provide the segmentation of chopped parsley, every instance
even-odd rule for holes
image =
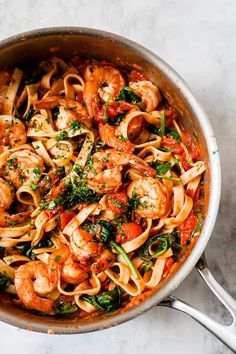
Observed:
[[[40,169],[41,168],[37,167],[33,169],[33,172],[37,175],[41,174],[40,173]]]
[[[30,188],[34,191],[36,191],[38,189],[38,185],[32,182],[30,185]]]
[[[55,262],[59,262],[60,258],[61,260],[61,255],[57,255],[55,258]]]
[[[67,131],[63,130],[59,133],[59,134],[55,136],[56,141],[58,142],[67,138],[68,138],[68,134]]]
[[[70,129],[72,133],[74,133],[81,128],[81,123],[75,120],[71,120],[70,123]]]
[[[171,137],[175,139],[178,143],[181,143],[182,141],[181,137],[177,130],[168,128],[166,128],[166,135]]]
[[[18,164],[16,164],[17,158],[12,158],[7,160],[7,165],[10,170],[14,170],[18,168]]]

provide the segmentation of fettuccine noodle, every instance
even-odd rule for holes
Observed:
[[[205,168],[197,142],[179,125],[177,112],[167,104],[158,87],[140,72],[120,70],[110,63],[74,58],[68,62],[53,56],[33,68],[15,68],[3,72],[6,81],[1,89],[0,126],[0,290],[17,299],[28,309],[51,315],[68,315],[75,313],[82,318],[131,306],[146,297],[146,293],[159,288],[166,277],[171,275],[178,262],[186,257],[190,246],[200,234],[204,220],[201,209],[203,194],[202,184]]]

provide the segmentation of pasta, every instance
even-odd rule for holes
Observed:
[[[204,161],[200,161],[200,152],[197,142],[179,125],[177,112],[168,105],[157,86],[141,73],[134,70],[128,71],[107,62],[74,58],[67,63],[55,56],[32,68],[14,69],[0,72],[1,85],[0,116],[0,291],[18,299],[26,309],[52,316],[76,314],[81,318],[130,307],[160,287],[164,279],[171,275],[176,265],[186,257],[191,246],[199,235],[204,221],[202,211]]]

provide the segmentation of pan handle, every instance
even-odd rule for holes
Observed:
[[[232,316],[232,323],[227,326],[219,323],[200,311],[185,302],[178,299],[173,296],[170,296],[158,305],[175,309],[189,315],[194,319],[201,324],[211,332],[222,342],[229,348],[236,353],[236,302],[224,289],[215,279],[209,270],[207,264],[204,253],[196,265],[198,271],[209,287],[218,298],[227,308],[230,312]]]

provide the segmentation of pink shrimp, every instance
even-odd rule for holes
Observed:
[[[129,142],[123,141],[122,139],[120,140],[118,136],[115,135],[116,128],[107,124],[104,125],[100,124],[99,127],[99,132],[102,142],[111,147],[120,151],[126,152],[127,153],[131,153],[135,150],[134,149],[133,145]]]
[[[41,261],[31,261],[26,263],[18,268],[15,273],[15,277],[14,282],[16,290],[18,296],[21,301],[27,308],[36,310],[51,315],[55,314],[53,307],[53,301],[43,297],[53,290],[53,287],[51,283],[48,275],[47,266]]]
[[[90,116],[94,117],[99,110],[99,97],[105,102],[109,100],[110,101],[114,99],[119,93],[122,87],[125,83],[124,79],[118,70],[112,67],[99,67],[94,70],[91,74],[89,80],[86,81],[84,89],[84,99],[86,103]]]
[[[88,171],[87,178],[87,185],[93,190],[100,194],[106,193],[110,193],[118,190],[122,183],[122,177],[121,173],[123,166],[130,166],[138,171],[141,175],[153,177],[156,173],[156,171],[148,165],[149,164],[137,156],[129,153],[119,152],[113,149],[110,149],[105,151],[100,151],[92,155],[93,169]]]
[[[64,281],[73,284],[78,284],[82,282],[88,278],[88,273],[83,270],[79,265],[79,264],[74,261],[69,247],[63,247],[53,252],[49,257],[48,266],[49,278],[52,284],[56,287],[60,278]]]

